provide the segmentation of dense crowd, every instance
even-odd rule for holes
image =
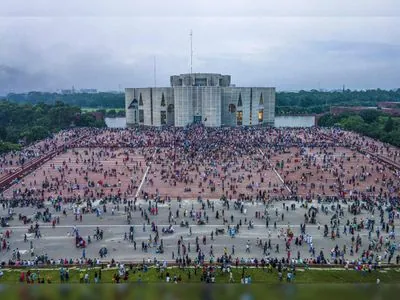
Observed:
[[[308,128],[304,129],[248,128],[207,128],[200,126],[180,129],[175,128],[157,129],[152,128],[119,130],[111,129],[82,129],[60,133],[52,139],[30,147],[20,153],[12,153],[1,157],[0,172],[7,172],[8,166],[21,164],[28,152],[36,157],[51,147],[55,147],[74,137],[85,137],[68,145],[69,151],[29,176],[20,180],[10,189],[3,194],[4,199],[41,200],[60,196],[68,201],[79,201],[107,196],[153,198],[157,197],[192,198],[199,196],[216,199],[223,195],[232,199],[239,198],[249,199],[254,197],[269,198],[283,197],[289,194],[312,198],[323,196],[347,196],[364,197],[367,180],[370,197],[391,197],[397,194],[399,173],[390,166],[378,163],[376,158],[358,154],[357,150],[372,151],[395,161],[400,152],[395,148],[354,134],[335,129]],[[148,165],[152,165],[145,179],[143,189],[138,188]],[[280,176],[274,176],[276,168]]]
[[[212,242],[218,233],[213,230],[209,236],[195,236],[192,246],[181,238],[176,239],[176,248],[171,258],[177,265],[200,265],[208,263],[229,266],[249,264],[256,266],[277,266],[328,264],[378,266],[382,263],[400,263],[394,225],[399,218],[400,172],[395,166],[379,161],[379,157],[368,154],[360,154],[360,150],[371,152],[396,162],[400,153],[398,149],[364,137],[337,129],[310,128],[294,129],[260,128],[207,128],[198,125],[185,128],[142,128],[120,130],[112,129],[81,129],[65,131],[23,150],[0,157],[0,174],[9,174],[15,166],[21,167],[28,161],[77,138],[76,142],[68,144],[64,152],[33,173],[21,179],[0,195],[1,208],[11,216],[10,209],[32,206],[45,210],[44,201],[50,201],[54,212],[66,212],[67,207],[75,207],[73,211],[77,219],[87,214],[114,214],[105,205],[123,207],[126,213],[140,213],[144,223],[152,226],[152,236],[142,244],[141,251],[146,252],[149,247],[163,252],[163,241],[160,235],[162,229],[157,227],[157,203],[170,203],[172,199],[197,199],[202,205],[200,210],[169,212],[168,223],[190,216],[189,228],[201,221],[206,223],[222,219],[227,232],[239,233],[244,226],[252,227],[250,219],[233,220],[227,215],[230,209],[243,210],[245,203],[262,203],[264,208],[256,217],[266,225],[265,235],[243,245],[248,256],[239,258],[235,254],[235,248],[224,248],[223,253],[215,253]],[[285,214],[295,214],[295,206],[308,209],[312,199],[323,207],[306,213],[300,231],[296,233],[291,227],[277,229],[276,223],[284,224],[284,213],[267,209],[269,204],[281,200]],[[77,264],[100,264],[103,259],[73,258],[52,259],[44,255],[32,255],[31,260],[20,260],[17,249],[8,264],[34,265],[40,263],[64,265]],[[316,224],[316,214],[328,214],[332,215],[330,224],[318,225],[326,238],[339,242],[326,253],[315,245],[306,224]],[[221,199],[225,208],[215,213],[214,206],[207,199]],[[2,251],[10,251],[9,237],[1,236]],[[357,218],[363,212],[380,218],[378,223],[372,218]],[[136,207],[137,199],[145,199],[150,207]],[[279,243],[271,243],[271,230],[277,232]],[[100,200],[104,203],[103,209],[94,208],[93,202]],[[308,249],[308,257],[300,254],[300,247]],[[60,222],[52,217],[48,220],[55,226]],[[82,203],[85,209],[79,210],[73,205]],[[365,232],[369,238],[362,237]]]

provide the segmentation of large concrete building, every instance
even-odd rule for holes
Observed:
[[[148,126],[161,126],[165,125],[183,127],[193,123],[201,123],[208,127],[233,126],[244,126],[263,125],[274,126],[275,110],[275,88],[269,87],[236,87],[231,85],[231,79],[229,75],[206,73],[194,73],[192,74],[183,74],[170,77],[171,87],[149,88],[125,88],[125,95],[126,117],[127,126],[143,125]]]

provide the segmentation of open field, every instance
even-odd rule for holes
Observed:
[[[378,299],[391,299],[396,297],[400,291],[400,274],[399,269],[390,269],[365,273],[353,270],[319,269],[297,269],[293,281],[286,283],[284,271],[282,281],[280,281],[276,270],[271,272],[262,269],[244,268],[232,268],[233,282],[229,281],[229,275],[217,270],[215,284],[211,285],[201,284],[201,270],[192,268],[183,269],[175,268],[168,268],[161,272],[154,268],[150,268],[145,271],[134,266],[131,270],[128,266],[128,280],[121,280],[122,285],[113,285],[113,274],[118,273],[117,269],[102,269],[99,284],[93,285],[95,273],[99,274],[100,268],[91,269],[83,268],[70,268],[70,278],[68,283],[60,284],[59,269],[29,269],[45,280],[45,284],[23,284],[19,283],[20,272],[27,272],[28,269],[3,270],[5,274],[0,279],[1,288],[0,295],[6,299],[45,299],[79,299],[83,297],[87,299],[133,298],[148,299],[244,299],[301,299],[310,300],[323,298],[328,300],[347,299],[357,300]],[[239,284],[241,276],[250,276],[252,281],[250,286]],[[177,284],[166,282],[167,272],[172,280],[175,276],[182,279]],[[80,283],[80,273],[89,275],[89,284]],[[381,284],[376,284],[378,277]]]
[[[377,277],[382,284],[394,284],[400,282],[400,269],[389,269],[375,270],[370,273],[352,270],[339,269],[319,268],[305,270],[299,267],[295,272],[295,276],[291,283],[298,284],[337,284],[376,283]],[[124,265],[129,274],[127,281],[121,278],[120,283],[136,283],[140,281],[143,283],[162,283],[166,282],[166,274],[168,273],[173,281],[174,276],[179,277],[183,280],[177,283],[202,283],[202,269],[193,267],[187,268],[170,267],[163,270],[162,272],[154,267],[147,268],[147,271],[143,271],[142,267],[135,266],[131,269],[126,265]],[[280,283],[277,270],[268,271],[268,268],[241,267],[237,268],[233,267],[231,270],[233,275],[233,283],[239,283],[242,276],[250,276],[252,284],[275,284]],[[46,280],[50,279],[51,283],[61,283],[59,273],[59,268],[49,268],[2,269],[4,274],[0,279],[0,283],[15,284],[19,282],[20,273],[29,271],[36,272],[37,276]],[[113,283],[113,274],[118,274],[118,268],[104,268],[70,267],[69,272],[70,278],[68,282],[74,284],[80,283],[80,273],[89,274],[89,283],[94,283],[95,272],[98,274],[101,268],[101,283]],[[221,284],[230,283],[230,278],[228,273],[223,273],[220,269],[216,269],[215,283]],[[287,272],[284,270],[282,283],[287,282],[286,277]]]
[[[346,284],[253,284],[251,286],[243,285],[222,284],[212,285],[186,284],[183,286],[179,284],[153,284],[149,285],[142,283],[143,284],[117,285],[104,284],[100,285],[59,285],[55,284],[51,285],[6,285],[2,287],[1,296],[11,300],[18,299],[96,299],[170,299],[197,299],[201,300],[212,299],[230,300],[235,299],[269,299],[273,300],[278,299],[320,300],[321,298],[329,300],[346,299],[358,300],[381,299],[395,299],[400,289],[398,285],[382,285],[350,283]]]

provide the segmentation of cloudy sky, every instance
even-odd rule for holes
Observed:
[[[96,88],[100,90],[115,90],[126,87],[145,87],[154,85],[154,56],[156,60],[156,86],[169,86],[169,75],[190,72],[190,30],[193,30],[193,72],[215,72],[232,75],[232,82],[238,86],[276,86],[278,90],[293,90],[318,88],[331,89],[341,88],[344,83],[350,89],[386,88],[400,88],[400,1],[396,0],[239,0],[145,0],[0,0],[0,94],[33,90],[49,91],[64,88]]]

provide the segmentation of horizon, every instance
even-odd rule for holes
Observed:
[[[310,88],[312,89],[289,90],[280,90],[276,89],[276,93],[288,93],[311,92],[325,92],[329,93],[334,92],[340,92],[343,90],[338,88],[336,89],[320,89]],[[63,95],[60,88],[55,91],[45,91],[35,90],[16,92],[10,92],[6,94],[0,94],[0,97],[6,97],[11,94],[26,95],[30,93],[41,93],[46,94],[44,93]],[[350,89],[346,88],[344,92],[364,92],[376,90],[397,92],[400,88],[384,89],[380,88],[362,89]],[[125,91],[109,90],[97,90],[97,92],[93,93],[81,92],[79,88],[77,91],[71,94],[87,94],[106,93],[125,94]],[[155,87],[150,87],[152,86],[143,88],[166,88],[161,86]],[[64,90],[69,90],[68,88]],[[86,88],[81,88],[84,89]],[[63,94],[66,95],[68,94]]]

